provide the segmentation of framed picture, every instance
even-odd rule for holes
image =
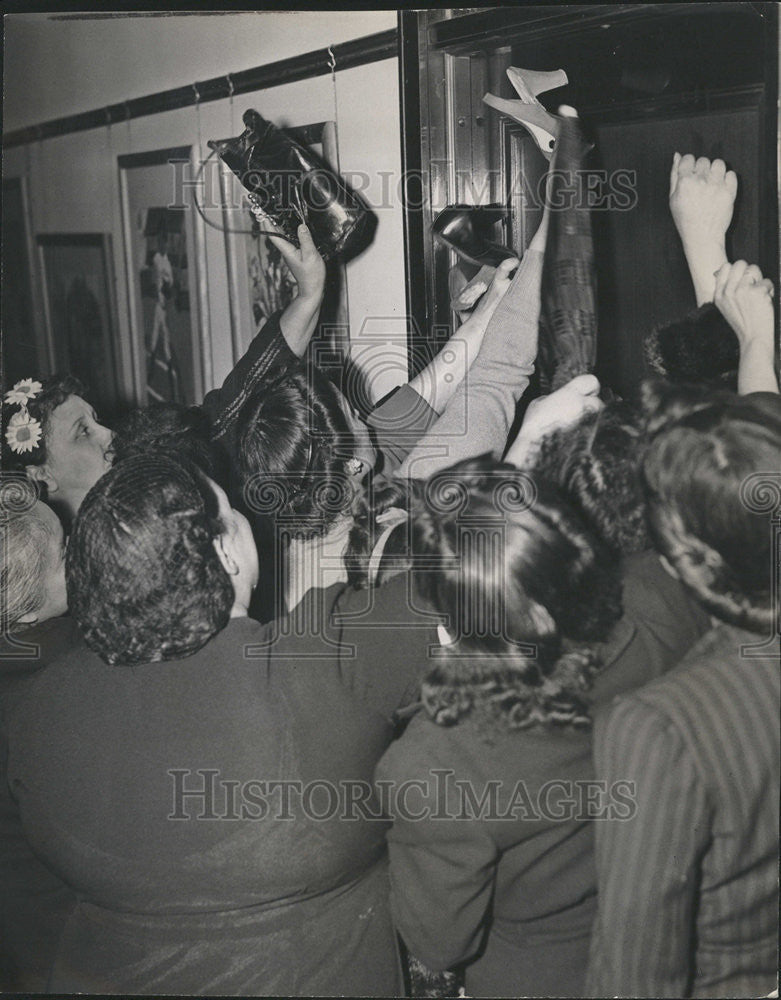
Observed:
[[[115,409],[119,401],[118,353],[115,290],[110,235],[99,233],[42,234],[37,237],[44,291],[44,311],[53,371],[72,374],[84,382],[98,410],[103,414]]]
[[[296,296],[296,283],[279,252],[262,232],[262,228],[250,211],[243,187],[230,169],[221,164],[219,179],[224,228],[226,232],[234,362],[244,353],[259,326],[274,313],[286,307]],[[323,305],[320,315],[319,333],[314,339],[337,351],[346,348],[348,341],[344,267],[338,263],[329,263]],[[321,122],[297,128],[283,130],[302,145],[309,147],[334,170],[339,170],[335,122]]]
[[[138,405],[166,401],[190,405],[200,401],[211,382],[211,354],[205,293],[205,254],[202,222],[193,200],[192,185],[184,182],[197,174],[192,147],[184,146],[118,157],[130,329],[131,333],[130,354],[135,399]]]
[[[25,177],[9,177],[2,180],[3,225],[2,230],[2,371],[6,382],[9,386],[22,379],[49,368],[51,361],[48,343],[43,336],[35,299],[32,262],[34,253],[31,238],[26,182]]]

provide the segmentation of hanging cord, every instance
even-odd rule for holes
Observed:
[[[37,152],[38,168],[37,170],[40,182],[40,192],[41,214],[43,222],[43,227],[45,230],[49,222],[47,193],[49,186],[46,179],[46,173],[44,161],[43,134],[41,129],[37,126]]]
[[[23,146],[25,162],[25,171],[29,183],[31,178],[32,162],[32,143],[27,143]]]
[[[120,199],[116,190],[116,186],[118,182],[118,176],[115,176],[116,167],[114,147],[114,136],[112,129],[111,113],[108,107],[105,108],[106,122],[106,141],[108,158],[110,166],[109,194],[110,200],[110,210],[112,222],[112,232],[114,225],[114,216],[116,208],[120,205]]]
[[[336,61],[331,44],[327,48],[329,56],[329,66],[331,75],[334,115],[334,124],[335,128],[338,120],[337,91],[336,80]]]
[[[235,131],[234,118],[234,86],[230,72],[226,75],[226,79],[229,90],[229,110],[230,130],[230,134],[233,135]]]
[[[346,273],[346,267],[343,263],[339,265],[341,273],[340,280],[341,290],[340,299],[336,312],[336,318],[337,322],[330,332],[328,338],[332,349],[340,356],[349,356],[350,350],[349,316],[350,316],[348,283]],[[329,65],[331,76],[333,107],[333,161],[329,165],[339,176],[340,172],[338,137],[338,104],[336,71],[337,65],[332,46],[328,44]],[[327,153],[324,146],[323,153]]]
[[[200,108],[200,94],[196,83],[192,83],[192,88],[194,92],[195,100],[196,127],[197,137],[197,155],[200,165],[197,177],[198,183],[202,179],[205,161],[203,159],[202,134]],[[203,213],[199,213],[202,217],[205,220]],[[192,193],[195,197],[195,188]]]

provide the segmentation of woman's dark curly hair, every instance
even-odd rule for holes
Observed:
[[[350,510],[354,497],[351,478],[345,470],[345,462],[355,453],[355,439],[343,409],[342,397],[336,388],[315,366],[308,369],[301,363],[290,367],[271,381],[258,386],[243,405],[238,416],[238,464],[243,484],[244,502],[257,518],[274,521],[295,537],[310,538],[325,535],[332,524]]]
[[[623,553],[643,551],[651,546],[648,528],[645,495],[640,474],[642,420],[639,413],[625,401],[612,401],[599,411],[588,413],[575,425],[558,429],[549,434],[541,441],[534,460],[533,471],[544,479],[556,483],[576,506],[599,536],[611,546]]]
[[[69,607],[88,644],[106,663],[124,665],[176,659],[192,655],[227,624],[234,599],[234,589],[212,543],[223,530],[215,491],[197,466],[167,455],[154,453],[126,458],[104,475],[88,493],[78,513],[66,553],[66,576]]]
[[[72,395],[84,396],[85,386],[76,377],[55,375],[47,378],[38,378],[44,388],[26,405],[30,416],[39,421],[41,425],[42,433],[38,446],[30,451],[20,454],[14,453],[9,446],[3,432],[2,439],[2,461],[4,470],[24,470],[27,465],[41,466],[47,461],[46,441],[52,412]],[[19,405],[2,402],[2,422],[4,431],[13,415],[19,411]]]
[[[514,729],[540,724],[589,725],[586,694],[598,665],[595,654],[583,644],[604,639],[621,614],[621,584],[617,558],[587,527],[555,487],[486,456],[460,463],[433,476],[426,487],[422,503],[416,503],[411,518],[415,567],[413,571],[416,593],[430,609],[445,616],[453,644],[442,648],[439,663],[428,672],[422,687],[423,704],[435,723],[450,725],[470,714]]]
[[[157,403],[145,408],[132,411],[123,418],[116,428],[111,448],[115,463],[134,455],[167,452],[194,462],[209,478],[214,478],[215,466],[210,443],[212,429],[210,419],[201,406],[187,406],[175,403]]]
[[[648,496],[650,525],[657,549],[669,560],[683,581],[711,614],[733,625],[762,633],[771,628],[779,609],[773,606],[774,541],[772,519],[781,504],[781,396],[768,394],[738,396],[728,391],[706,392],[699,388],[676,388],[649,381],[642,389],[648,417],[648,441],[642,469]]]

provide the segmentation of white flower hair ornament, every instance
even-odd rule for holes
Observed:
[[[20,454],[33,451],[40,442],[42,431],[40,422],[31,416],[25,407],[11,417],[6,430],[6,440],[13,453]]]
[[[20,410],[9,419],[5,434],[6,440],[12,452],[16,454],[22,454],[33,451],[38,445],[41,439],[42,431],[41,423],[29,414],[27,407],[28,402],[36,397],[43,387],[40,382],[30,379],[23,379],[15,384],[12,390],[6,392],[4,399],[9,405],[20,405]]]
[[[16,404],[26,408],[29,401],[37,396],[41,391],[43,387],[39,381],[30,379],[23,379],[15,384],[12,390],[5,393],[5,401],[10,404]]]

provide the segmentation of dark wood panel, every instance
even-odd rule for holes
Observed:
[[[537,4],[418,12],[422,167],[431,164],[430,203],[423,208],[427,312],[432,340],[450,320],[447,281],[451,255],[429,238],[432,210],[457,201],[506,201],[511,211],[504,237],[522,251],[540,213],[518,188],[533,189],[542,165],[516,125],[482,105],[481,86],[504,98],[516,97],[504,70],[509,64],[539,70],[564,67],[570,84],[542,98],[547,107],[566,102],[578,108],[596,143],[595,168],[635,170],[638,202],[627,211],[593,212],[600,286],[600,376],[623,394],[645,373],[642,341],[652,327],[685,313],[695,303],[684,259],[667,207],[669,168],[674,150],[725,159],[741,176],[741,188],[730,249],[733,255],[756,261],[773,281],[778,281],[778,229],[776,149],[778,64],[778,7],[770,3],[645,4]],[[490,196],[467,198],[472,189],[483,191],[487,172]],[[434,170],[434,161],[447,163],[447,170]]]
[[[760,233],[759,191],[761,106],[713,114],[597,126],[598,152],[602,167],[610,174],[618,170],[636,172],[636,203],[628,211],[613,210],[593,213],[599,280],[600,323],[599,372],[606,381],[623,394],[645,374],[642,345],[644,336],[656,325],[672,321],[696,305],[683,251],[668,209],[669,170],[674,151],[724,159],[739,175],[740,191],[729,244],[733,257],[759,261]]]

